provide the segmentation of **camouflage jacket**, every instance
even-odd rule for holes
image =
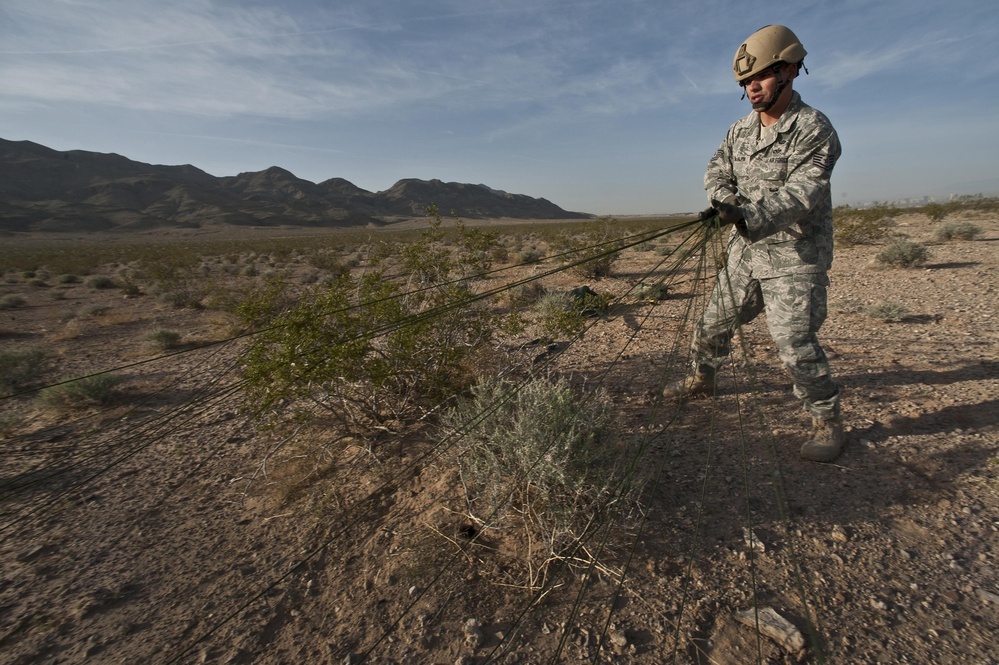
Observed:
[[[705,188],[709,199],[723,200],[734,193],[740,197],[740,207],[745,220],[746,238],[733,231],[729,250],[743,250],[755,277],[765,278],[794,273],[822,273],[830,268],[833,255],[833,223],[830,175],[842,151],[836,132],[825,115],[802,102],[798,93],[794,92],[788,107],[778,120],[775,131],[764,141],[758,140],[761,125],[758,113],[754,111],[731,126],[725,139],[710,161],[705,176]]]

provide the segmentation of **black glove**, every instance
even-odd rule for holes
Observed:
[[[712,200],[713,209],[717,212],[721,225],[734,224],[738,226],[744,219],[740,208],[732,203],[737,199],[733,196],[727,197],[726,201],[722,201]]]
[[[698,215],[698,219],[701,221],[706,221],[717,215],[717,212],[712,206],[701,211]]]

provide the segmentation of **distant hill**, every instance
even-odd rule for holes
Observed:
[[[590,217],[584,213],[566,211],[545,199],[507,193],[482,185],[403,179],[384,192],[368,192],[339,177],[315,184],[278,167],[219,178],[190,165],[170,166],[143,164],[118,155],[83,151],[57,151],[32,142],[0,140],[0,231],[15,232],[128,231],[161,228],[225,225],[332,227],[378,226],[397,219],[424,216],[427,205],[436,204],[444,215],[454,211],[463,218],[569,219]]]

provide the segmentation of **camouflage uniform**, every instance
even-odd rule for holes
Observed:
[[[695,332],[693,346],[698,366],[717,368],[728,354],[734,329],[766,311],[768,328],[778,348],[780,358],[794,380],[794,392],[813,416],[825,420],[839,416],[839,389],[832,379],[825,354],[816,336],[827,315],[826,290],[833,253],[833,226],[830,174],[841,152],[838,136],[826,116],[804,103],[797,92],[767,138],[760,140],[761,122],[756,111],[736,122],[709,163],[704,181],[709,200],[723,200],[736,194],[745,222],[738,233],[734,228],[729,239],[727,265],[719,274],[708,304]]]

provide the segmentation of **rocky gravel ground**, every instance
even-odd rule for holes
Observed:
[[[934,224],[918,214],[900,218],[897,230],[929,246],[931,257],[920,269],[882,268],[874,260],[880,246],[838,248],[823,341],[843,390],[848,449],[834,464],[805,463],[796,454],[809,426],[778,363],[763,320],[746,327],[717,397],[671,406],[654,398],[659,386],[679,371],[670,349],[683,349],[702,282],[680,270],[664,302],[628,301],[594,324],[557,362],[582,385],[603,385],[620,414],[620,434],[647,473],[641,508],[612,528],[599,529],[573,560],[554,562],[541,582],[526,567],[521,532],[488,531],[475,536],[454,464],[436,453],[430,428],[398,430],[374,449],[348,448],[321,470],[313,461],[325,444],[323,428],[308,427],[289,434],[263,430],[239,408],[239,341],[153,360],[144,334],[168,324],[192,342],[218,339],[224,323],[215,312],[170,309],[151,299],[74,287],[56,301],[21,283],[0,285],[0,295],[23,294],[28,304],[0,312],[0,342],[8,349],[42,344],[58,353],[63,375],[116,368],[125,376],[117,403],[70,414],[40,407],[27,397],[4,399],[0,512],[0,662],[9,663],[591,663],[999,663],[999,423],[998,218],[971,214],[984,232],[976,240],[933,242]],[[610,277],[588,283],[598,293],[622,293],[644,278],[662,255],[640,249],[627,252]],[[68,304],[111,308],[68,329],[60,314]]]

